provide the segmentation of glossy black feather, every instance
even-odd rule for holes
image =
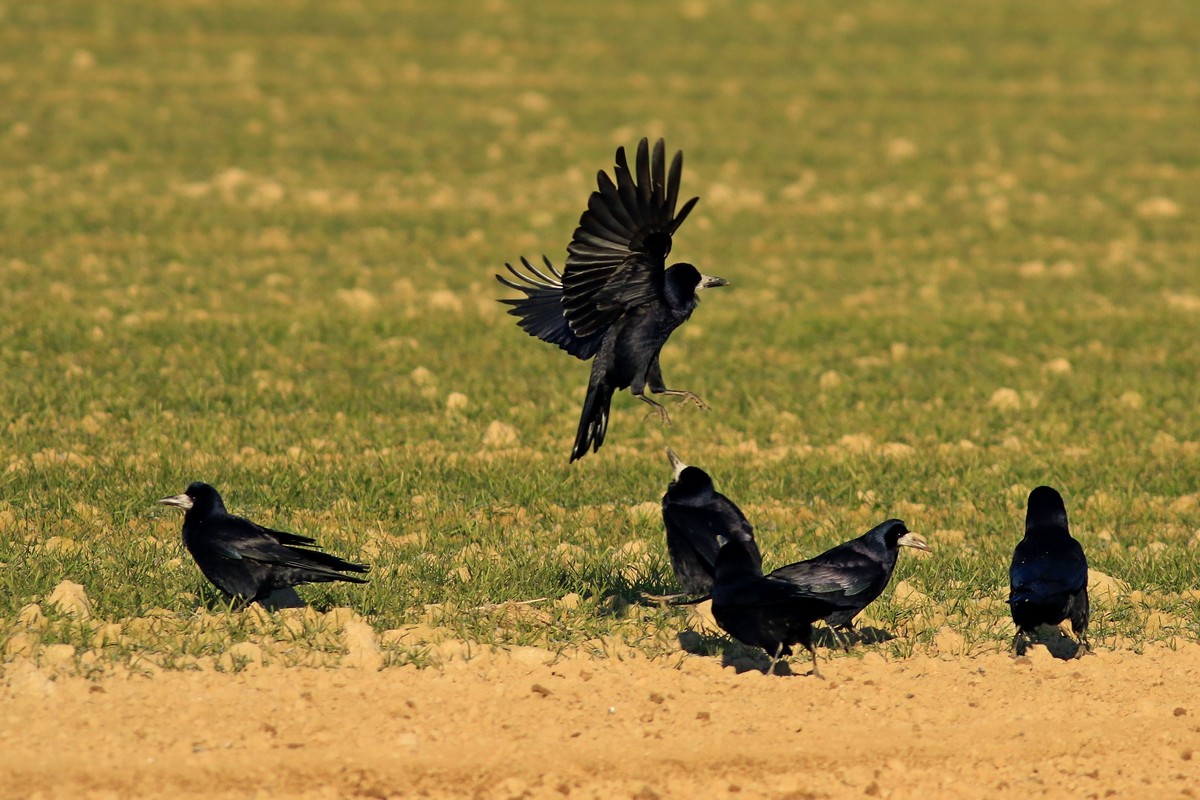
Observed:
[[[664,142],[660,139],[651,150],[647,139],[640,141],[632,169],[623,147],[617,150],[612,177],[601,171],[568,248],[568,259],[561,274],[545,258],[546,272],[522,259],[525,271],[506,265],[512,277],[497,275],[499,282],[524,294],[524,299],[503,299],[523,330],[582,359],[593,359],[588,388],[571,454],[571,462],[600,447],[606,433],[612,393],[627,388],[666,415],[660,404],[646,397],[646,391],[682,395],[702,403],[693,394],[667,389],[658,364],[659,353],[674,329],[687,320],[697,305],[699,289],[726,283],[720,279],[706,279],[692,264],[665,265],[672,246],[672,236],[699,198],[691,198],[676,214],[683,155],[677,152],[667,168]]]
[[[713,589],[717,556],[721,548],[717,539],[718,535],[740,542],[747,550],[760,574],[762,558],[754,538],[753,528],[739,508],[725,496],[715,490],[711,477],[698,467],[686,466],[670,484],[662,499],[662,507],[668,550],[675,576],[683,592],[694,595],[708,594]]]
[[[833,628],[850,627],[854,617],[881,594],[889,582],[897,562],[900,547],[899,540],[910,532],[901,520],[891,519],[876,526],[862,536],[839,545],[813,558],[782,567],[769,574],[805,587],[811,593],[824,599],[830,604],[831,612],[822,618]]]
[[[1065,505],[1060,494],[1051,487],[1041,486],[1034,489],[1029,496],[1025,535],[1015,548],[1010,569],[1010,597],[1008,601],[1019,634],[1033,633],[1041,625],[1056,625],[1069,619],[1074,633],[1083,640],[1089,623],[1090,611],[1087,589],[1088,577],[1087,561],[1081,545],[1070,535]]]
[[[553,266],[548,258],[543,258],[548,275],[539,270],[522,257],[521,262],[527,270],[523,273],[509,264],[504,264],[514,278],[498,275],[497,280],[506,286],[521,291],[527,296],[523,299],[501,299],[501,303],[512,306],[508,313],[517,317],[519,326],[529,334],[555,345],[581,360],[589,360],[600,346],[601,337],[597,334],[587,337],[577,336],[571,329],[563,313],[562,302],[562,275]]]
[[[370,567],[349,562],[317,549],[312,538],[262,527],[246,519],[228,513],[217,490],[208,484],[196,482],[190,485],[185,493],[193,504],[185,513],[183,528],[183,543],[207,579],[224,592],[245,602],[260,601],[275,590],[304,583],[340,581],[366,583],[365,579],[341,574],[345,572],[366,573]]]
[[[812,654],[814,673],[817,672],[815,649],[812,644],[812,623],[823,618],[836,609],[826,597],[779,575],[763,576],[752,555],[741,542],[730,540],[724,544],[718,555],[712,592],[712,614],[719,626],[737,640],[747,645],[762,648],[772,658],[791,655],[793,644],[801,644]]]

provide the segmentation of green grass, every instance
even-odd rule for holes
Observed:
[[[1070,3],[1033,11],[1024,3],[878,2],[564,6],[547,2],[126,3],[66,1],[0,6],[0,410],[0,636],[90,647],[100,625],[124,626],[105,658],[179,667],[239,642],[290,640],[319,659],[340,618],[310,620],[313,635],[288,634],[285,621],[196,614],[210,594],[179,543],[180,516],[153,503],[198,479],[218,485],[231,508],[267,524],[315,535],[334,552],[375,565],[370,586],[303,589],[317,609],[352,606],[380,631],[427,621],[475,641],[591,649],[616,636],[652,654],[671,650],[687,612],[625,607],[615,598],[671,588],[659,517],[630,508],[659,500],[669,475],[663,444],[707,469],[754,521],[769,564],[788,563],[898,515],[933,542],[935,558],[903,558],[897,575],[928,598],[914,607],[883,598],[870,616],[903,635],[888,645],[899,655],[930,643],[942,624],[963,631],[970,648],[1002,646],[1012,633],[1002,611],[975,598],[999,598],[1030,487],[1058,486],[1094,568],[1128,582],[1130,593],[1097,608],[1094,642],[1117,647],[1200,635],[1200,455],[1200,282],[1197,18],[1189,2]],[[627,394],[617,397],[607,446],[569,468],[566,463],[588,368],[521,333],[494,300],[505,293],[490,277],[504,262],[545,252],[558,264],[598,169],[646,134],[687,152],[683,191],[702,196],[673,253],[733,283],[710,296],[663,352],[668,382],[700,392],[715,411],[680,408],[665,432]],[[90,622],[59,614],[44,599],[64,579],[83,584],[93,604]],[[515,447],[482,444],[494,421],[518,431]],[[393,663],[430,663],[420,644],[391,649]],[[33,601],[48,615],[32,630],[16,616]],[[492,603],[550,597],[516,616]],[[575,592],[576,608],[551,603]]]

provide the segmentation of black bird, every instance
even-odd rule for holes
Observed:
[[[544,255],[545,273],[522,257],[525,273],[505,264],[515,279],[497,274],[500,283],[525,293],[525,299],[503,299],[523,330],[583,360],[593,359],[588,388],[570,461],[600,448],[606,435],[611,397],[616,390],[626,388],[656,410],[664,424],[670,424],[665,407],[644,393],[676,396],[708,408],[694,392],[666,388],[659,363],[660,352],[672,332],[689,317],[698,304],[698,292],[706,288],[727,285],[727,280],[702,274],[691,263],[666,264],[674,234],[699,199],[691,198],[676,213],[683,153],[676,153],[667,171],[664,141],[658,140],[651,155],[647,139],[640,140],[636,156],[636,172],[630,169],[623,146],[616,151],[615,182],[603,170],[598,173],[598,190],[592,193],[569,245],[565,269],[561,274]]]
[[[712,590],[719,548],[718,535],[743,543],[755,566],[761,572],[761,555],[754,538],[752,526],[737,506],[724,495],[716,492],[711,477],[702,469],[686,464],[668,447],[666,451],[674,470],[674,476],[661,502],[668,550],[676,579],[686,595],[706,595]]]
[[[900,547],[905,546],[926,551],[931,550],[923,538],[909,531],[902,520],[890,519],[876,526],[862,536],[839,545],[813,558],[782,567],[769,574],[803,586],[809,591],[826,599],[831,605],[831,612],[822,618],[835,634],[838,629],[853,630],[853,618],[879,596],[889,583],[897,561]]]
[[[720,536],[721,548],[717,558],[711,608],[714,618],[721,628],[743,644],[763,648],[771,658],[767,673],[772,673],[779,660],[792,654],[791,644],[801,643],[812,655],[813,674],[820,677],[815,649],[812,644],[812,623],[832,613],[837,608],[828,598],[784,577],[773,575],[763,576],[759,565],[743,543]]]
[[[161,498],[159,503],[184,509],[183,543],[207,579],[223,592],[246,604],[263,601],[273,591],[303,583],[344,581],[363,584],[366,580],[340,573],[346,572],[365,573],[370,567],[349,562],[321,551],[312,538],[262,527],[246,519],[228,513],[217,490],[209,484],[194,481],[183,494]]]
[[[1085,636],[1089,621],[1088,566],[1082,547],[1069,533],[1067,514],[1061,494],[1051,487],[1039,486],[1029,494],[1025,535],[1015,548],[1010,569],[1010,596],[1008,602],[1018,631],[1014,641],[1014,649],[1023,635],[1032,635],[1040,625],[1058,625],[1069,618],[1074,633],[1084,648],[1091,649]]]

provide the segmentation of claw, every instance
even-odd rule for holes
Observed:
[[[709,406],[696,393],[685,390],[680,390],[660,389],[656,393],[679,398],[679,403],[689,401],[695,404],[701,411],[709,411]]]
[[[652,410],[647,413],[645,419],[649,419],[653,416],[657,415],[661,423],[666,427],[671,427],[671,421],[665,407],[657,405]]]
[[[647,414],[646,420],[653,414],[657,413],[662,424],[666,427],[671,427],[669,416],[664,406],[643,394],[635,394],[639,399],[651,406],[653,410]]]

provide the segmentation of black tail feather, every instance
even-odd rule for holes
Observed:
[[[590,447],[593,452],[598,451],[604,440],[607,428],[610,404],[614,389],[603,383],[589,385],[582,412],[576,438],[570,459],[571,463],[586,455]]]
[[[365,573],[370,570],[370,566],[350,562],[328,553],[319,550],[294,547],[284,547],[289,555],[279,559],[279,564],[295,568],[310,570],[316,574],[321,574],[331,579],[365,584],[366,580],[342,574],[346,572]]]

